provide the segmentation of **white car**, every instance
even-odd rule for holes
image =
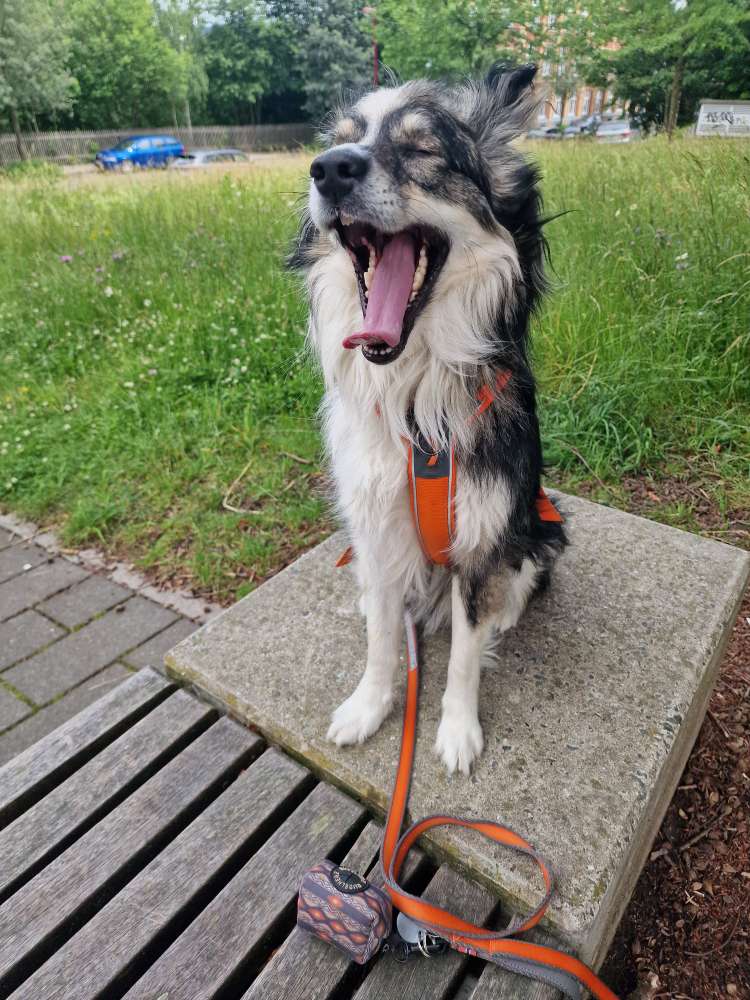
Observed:
[[[173,169],[189,169],[212,166],[219,163],[238,162],[250,162],[248,157],[242,150],[231,148],[222,149],[191,149],[172,162]]]
[[[606,122],[600,125],[596,132],[596,139],[597,143],[626,143],[642,139],[641,131],[635,123],[627,119]]]

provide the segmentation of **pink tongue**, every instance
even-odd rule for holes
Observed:
[[[404,316],[407,308],[415,272],[414,242],[411,236],[405,233],[400,233],[391,238],[385,247],[381,258],[376,268],[369,294],[363,329],[347,337],[343,342],[344,348],[351,348],[373,341],[385,342],[389,347],[395,347],[400,341]]]

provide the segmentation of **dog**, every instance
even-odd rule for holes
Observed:
[[[484,744],[478,713],[480,665],[496,635],[514,627],[532,595],[546,587],[552,565],[567,542],[560,519],[543,519],[538,508],[542,454],[528,344],[529,320],[545,289],[544,266],[546,254],[538,172],[510,142],[525,131],[541,100],[534,86],[535,65],[493,67],[484,80],[453,85],[421,80],[374,90],[334,115],[325,134],[326,150],[312,161],[309,198],[288,264],[304,274],[310,307],[309,341],[322,369],[325,387],[321,413],[337,508],[351,539],[368,640],[366,668],[354,691],[334,712],[327,737],[339,745],[361,743],[377,730],[391,709],[406,606],[427,633],[450,620],[452,631],[449,664],[435,749],[449,771],[468,775]],[[454,505],[455,530],[445,566],[427,560],[415,527],[407,485],[407,448],[418,439],[437,449],[453,449],[457,470]],[[491,404],[478,416],[477,395],[496,385],[501,372],[505,387],[492,389]]]

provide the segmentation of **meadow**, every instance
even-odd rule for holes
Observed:
[[[69,546],[93,544],[135,562],[155,578],[186,585],[221,601],[241,595],[333,529],[327,509],[315,413],[321,389],[318,374],[304,350],[305,310],[296,282],[280,266],[292,233],[309,157],[300,155],[263,160],[221,174],[72,178],[49,171],[0,179],[0,508],[55,527]],[[586,143],[536,143],[526,148],[542,167],[552,265],[552,291],[533,329],[549,483],[629,507],[639,487],[656,498],[648,514],[693,529],[704,527],[696,511],[707,503],[719,514],[711,533],[743,543],[750,490],[750,147],[745,142],[653,139],[633,146],[596,148]]]

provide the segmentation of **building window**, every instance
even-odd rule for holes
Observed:
[[[562,99],[561,95],[556,95],[555,99],[555,103],[554,107],[556,115],[562,115]]]
[[[551,63],[548,61],[543,61],[542,68],[541,72],[543,77],[549,77],[551,70]]]
[[[586,90],[583,95],[582,99],[581,108],[581,115],[588,115],[590,106],[591,90]]]
[[[547,19],[547,23],[549,27],[553,27],[555,25],[556,21],[556,15],[554,14],[549,14]]]
[[[601,110],[602,102],[602,93],[599,89],[596,94],[594,107],[594,111],[597,113]]]

